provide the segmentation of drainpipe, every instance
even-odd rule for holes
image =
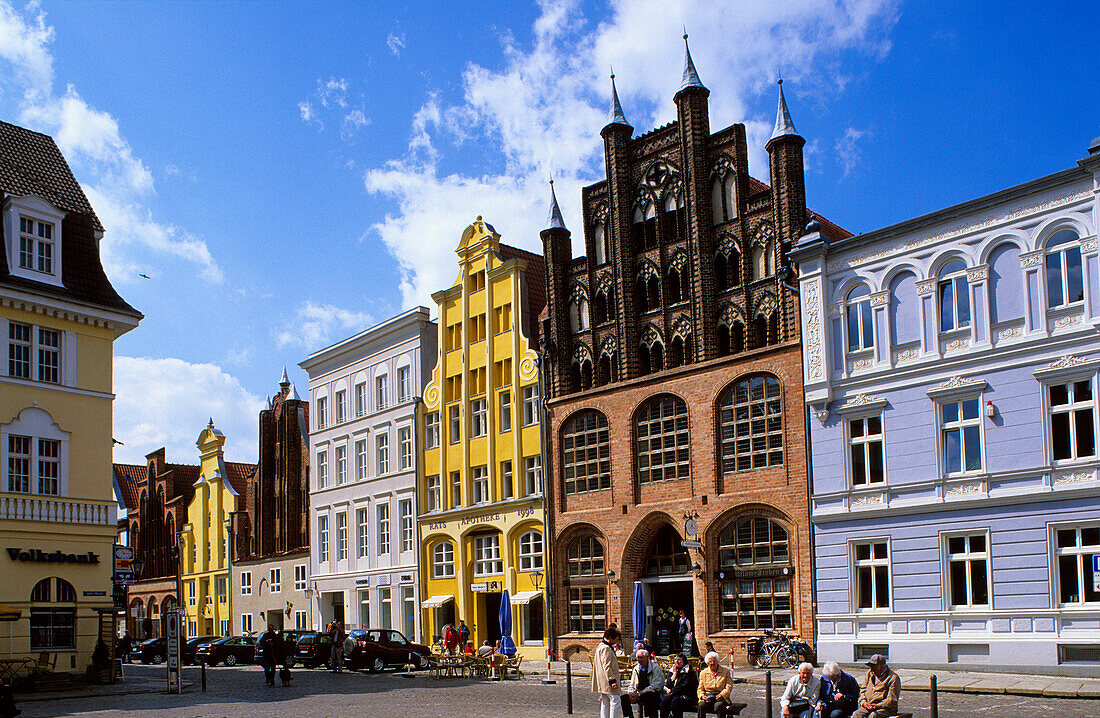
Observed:
[[[538,353],[539,377],[539,394],[540,458],[543,470],[543,484],[542,501],[544,516],[544,534],[543,549],[545,575],[544,624],[547,635],[547,645],[552,650],[557,651],[556,636],[554,629],[554,615],[550,605],[551,588],[553,579],[552,556],[549,550],[551,530],[550,521],[550,509],[548,497],[551,478],[549,444],[549,433],[546,420],[546,366],[545,341],[540,335],[540,349]]]
[[[817,599],[816,582],[814,575],[816,563],[814,559],[816,552],[814,527],[810,516],[812,504],[813,487],[812,442],[810,427],[810,410],[808,405],[804,405],[804,420],[806,429],[804,433],[806,438],[807,495],[807,512],[809,523],[809,542],[811,557],[810,563],[811,621],[815,662],[817,657],[818,643],[818,626],[816,618]]]

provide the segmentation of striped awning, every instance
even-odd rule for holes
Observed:
[[[422,606],[425,608],[438,608],[455,598],[450,594],[433,596],[423,602]]]
[[[512,604],[517,605],[525,605],[535,598],[541,595],[542,591],[524,591],[522,592],[517,592],[511,599]]]

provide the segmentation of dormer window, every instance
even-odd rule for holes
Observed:
[[[61,286],[61,222],[66,214],[41,198],[33,197],[9,197],[5,199],[3,215],[6,243],[7,263],[13,276]]]

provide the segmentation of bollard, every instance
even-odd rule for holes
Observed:
[[[567,660],[566,663],[566,690],[567,710],[567,714],[572,715],[573,711],[572,679],[571,674],[571,662]]]
[[[551,678],[551,653],[550,649],[547,649],[547,673],[546,678],[542,682],[543,684],[550,685],[556,684],[556,681]]]
[[[200,661],[201,681],[201,691],[205,693],[207,689],[206,672],[206,665],[205,661]]]
[[[938,680],[936,675],[932,674],[930,678],[930,718],[939,718],[938,707]]]
[[[766,671],[765,682],[766,718],[773,718],[772,693],[772,673],[770,670]]]

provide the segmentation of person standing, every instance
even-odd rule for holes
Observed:
[[[732,691],[733,679],[731,672],[719,664],[719,656],[715,651],[704,656],[707,667],[700,672],[697,695],[698,699],[697,717],[702,718],[709,712],[715,713],[718,718],[726,718],[730,695]]]
[[[471,633],[469,628],[463,619],[460,619],[458,629],[457,627],[458,639],[458,647],[464,652],[470,641]]]
[[[444,628],[444,645],[446,650],[449,655],[455,655],[458,644],[458,632],[452,624],[448,623]]]
[[[256,643],[257,647],[262,649],[262,654],[261,665],[263,668],[266,685],[275,685],[274,681],[275,677],[275,668],[277,660],[276,651],[277,635],[272,624],[268,624],[267,629],[261,634]]]
[[[827,662],[823,668],[823,675],[821,683],[820,699],[822,706],[820,710],[820,718],[849,718],[857,707],[860,695],[860,687],[858,681],[852,676],[841,670],[838,664],[834,662]]]
[[[689,656],[692,655],[693,645],[693,635],[691,622],[687,617],[685,611],[681,610],[679,612],[678,629],[681,647],[680,651]]]
[[[806,661],[799,665],[797,674],[789,679],[780,701],[783,718],[813,718],[820,707],[820,680],[813,675],[813,666]]]
[[[686,655],[682,652],[675,656],[673,666],[665,683],[664,693],[659,708],[660,718],[683,718],[683,711],[694,708],[696,701],[696,693],[698,685],[698,678],[688,663]]]
[[[346,635],[342,621],[334,621],[329,634],[332,641],[332,646],[330,658],[330,670],[334,672],[342,672],[344,665],[344,642]]]
[[[618,662],[614,646],[619,639],[619,630],[613,626],[605,630],[601,641],[597,646],[592,663],[592,691],[598,694],[598,698],[600,710],[599,714],[600,718],[620,718],[622,710]]]
[[[128,631],[125,631],[118,641],[117,648],[117,652],[120,658],[126,663],[130,663],[130,652],[133,646],[133,640]]]
[[[864,681],[860,698],[860,706],[852,718],[884,718],[898,714],[898,700],[900,693],[900,678],[887,666],[886,657],[875,653],[867,664],[869,670]]]

